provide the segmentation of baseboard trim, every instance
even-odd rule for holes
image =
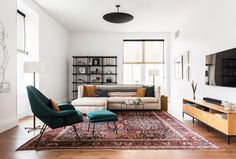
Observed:
[[[2,120],[0,120],[0,124],[1,122],[0,127],[0,133],[4,132],[12,128],[17,126],[18,125],[18,121],[16,117],[11,117],[13,118],[9,118]]]

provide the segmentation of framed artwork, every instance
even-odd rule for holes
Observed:
[[[99,58],[94,58],[92,61],[92,65],[99,65],[100,64],[99,60],[100,62]]]
[[[181,55],[182,56],[175,57],[175,62],[174,60],[175,64],[174,63],[175,66],[175,78],[179,79],[183,79],[183,56]]]
[[[190,80],[190,66],[186,65],[185,67],[184,65],[184,79],[188,81]]]
[[[86,71],[85,67],[79,67],[79,73],[84,74],[86,73]]]
[[[187,51],[183,53],[183,64],[189,64],[189,51]]]

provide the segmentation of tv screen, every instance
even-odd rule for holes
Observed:
[[[220,86],[231,87],[236,87],[236,48],[228,50],[213,54],[207,55],[205,59],[205,81],[206,85]]]

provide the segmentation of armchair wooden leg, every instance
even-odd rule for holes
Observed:
[[[94,138],[95,130],[95,123],[94,121],[93,128],[93,132],[92,133]]]
[[[81,143],[81,140],[79,134],[77,132],[76,126],[74,125],[72,125],[73,128],[77,137]]]
[[[88,132],[90,128],[90,122],[89,120],[88,127]]]
[[[47,125],[45,124],[44,124],[40,131],[40,136],[36,142],[36,146],[35,144],[36,148],[37,151],[38,145],[38,144],[46,129]]]

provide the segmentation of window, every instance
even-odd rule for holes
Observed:
[[[150,70],[158,70],[159,74],[158,76],[155,76],[155,84],[163,86],[165,82],[163,79],[164,77],[164,40],[124,40],[123,45],[124,51],[123,82],[123,83],[130,84],[153,84],[153,76],[150,76],[149,73]]]
[[[24,62],[27,54],[25,50],[25,14],[18,10],[17,13],[17,92],[18,94],[22,94],[25,90],[24,78],[24,71],[23,73],[24,66]]]

